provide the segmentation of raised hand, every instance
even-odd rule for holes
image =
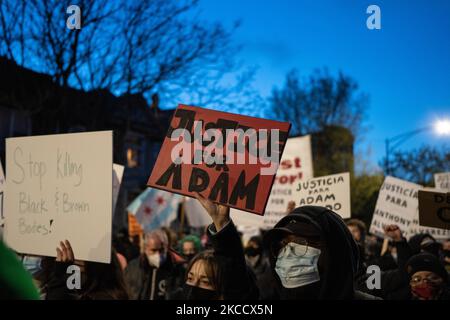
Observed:
[[[63,241],[60,241],[60,247],[56,247],[57,254],[56,261],[61,262],[74,262],[75,258],[74,259],[74,255],[70,242],[67,240]]]
[[[393,241],[397,242],[402,241],[402,233],[398,225],[392,224],[384,227],[384,229],[385,235],[392,239]]]
[[[201,193],[197,193],[197,199],[202,205],[211,217],[218,233],[230,220],[230,214],[229,207],[224,205],[214,203],[200,194]]]

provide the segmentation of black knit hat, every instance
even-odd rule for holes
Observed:
[[[417,272],[423,271],[427,271],[432,272],[438,275],[446,282],[448,281],[448,275],[446,270],[437,257],[429,253],[424,252],[413,256],[409,260],[406,265],[406,269],[410,278]]]

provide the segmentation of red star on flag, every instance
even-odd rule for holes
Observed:
[[[149,207],[145,207],[144,209],[144,213],[147,215],[150,215],[152,211],[153,210]]]
[[[158,196],[160,197],[157,197],[156,201],[158,204],[159,205],[163,205],[165,201],[163,197],[162,196]]]

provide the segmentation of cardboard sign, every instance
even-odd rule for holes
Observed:
[[[112,195],[113,206],[112,204],[113,212],[113,216],[114,216],[118,198],[119,193],[122,180],[124,171],[124,166],[116,164],[113,164],[113,173],[112,182],[113,186]]]
[[[443,173],[438,173],[434,174],[434,177],[435,187],[438,189],[450,191],[450,172],[447,172]]]
[[[281,161],[275,179],[263,218],[256,216],[242,216],[240,210],[232,209],[231,214],[234,222],[238,225],[253,227],[258,227],[262,229],[271,229],[280,219],[286,215],[286,209],[289,201],[294,201],[294,193],[300,181],[304,181],[313,177],[313,171],[311,147],[311,139],[308,134],[307,136],[289,138],[286,143]]]
[[[110,263],[112,218],[112,131],[97,132],[54,135],[6,139],[6,165],[7,173],[5,205],[5,240],[10,247],[21,253],[48,256],[55,256],[59,241],[67,239],[71,243],[76,259]]]
[[[192,197],[198,192],[210,200],[235,208],[258,214],[263,215],[287,137],[290,127],[290,123],[250,117],[189,106],[180,105],[175,112],[165,139],[148,182],[148,186]]]
[[[4,196],[5,178],[1,160],[0,158],[0,228],[2,228],[4,224]]]
[[[348,173],[337,174],[314,178],[297,184],[297,188],[294,192],[296,207],[310,205],[325,207],[337,213],[343,218],[350,218],[351,214],[350,193],[350,174]]]
[[[426,226],[436,228],[444,229],[446,230],[450,229],[450,193],[435,192],[429,191],[419,191],[419,222],[421,226]]]
[[[379,193],[369,232],[381,237],[384,237],[384,225],[394,224],[398,225],[406,238],[409,238],[413,220],[418,216],[418,192],[423,186],[413,183],[389,176],[387,176],[384,181]]]

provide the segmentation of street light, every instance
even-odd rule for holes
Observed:
[[[441,120],[438,120],[435,124],[435,132],[439,135],[449,135],[450,133],[450,119],[445,119]]]
[[[429,126],[410,131],[393,137],[385,140],[386,156],[385,160],[386,162],[386,174],[389,175],[391,174],[390,165],[389,160],[390,162],[390,156],[391,152],[405,142],[405,141],[418,134],[429,130],[434,129],[435,133],[439,135],[450,135],[450,119],[442,119],[444,120],[439,120],[435,122],[433,126]]]

